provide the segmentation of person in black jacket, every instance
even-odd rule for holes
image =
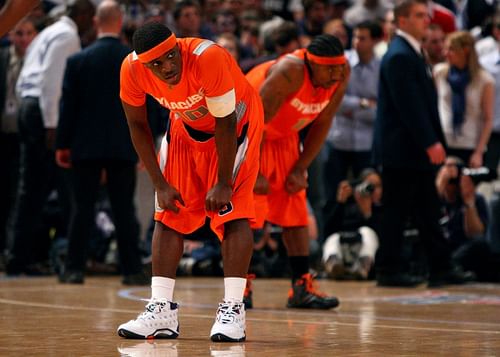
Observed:
[[[112,0],[105,0],[98,7],[95,19],[98,31],[98,38],[96,42],[68,59],[64,79],[60,121],[57,129],[56,152],[56,161],[62,168],[71,168],[73,202],[74,206],[69,229],[69,246],[64,268],[60,276],[60,281],[68,283],[83,283],[86,260],[86,249],[95,214],[95,205],[102,176],[104,172],[117,236],[121,272],[124,276],[122,283],[130,285],[139,284],[149,284],[149,279],[143,274],[138,243],[139,229],[133,201],[136,182],[136,169],[137,157],[131,142],[126,120],[119,96],[120,68],[123,60],[131,50],[121,43],[118,36],[122,23],[122,14],[118,3]]]
[[[381,201],[382,195],[382,182],[378,172],[368,167],[361,172],[359,180],[351,182],[345,180],[340,182],[338,186],[336,201],[332,208],[328,210],[325,216],[325,231],[327,238],[323,246],[323,261],[327,275],[332,278],[341,279],[353,278],[362,280],[367,279],[374,262],[375,254],[379,245],[378,240],[382,211]]]
[[[405,262],[401,251],[404,224],[410,215],[414,217],[426,249],[429,266],[429,285],[464,282],[459,272],[451,268],[450,252],[439,226],[440,206],[434,182],[437,165],[442,164],[446,156],[437,105],[437,97],[430,69],[421,50],[421,41],[430,22],[426,0],[398,0],[394,9],[397,29],[396,34],[382,60],[380,73],[378,107],[375,128],[373,149],[376,166],[382,168],[384,216],[383,215],[379,249],[376,256],[377,282],[379,286],[415,286],[421,283],[422,279],[408,273],[408,262]]]

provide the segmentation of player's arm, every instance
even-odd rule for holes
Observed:
[[[290,61],[284,60],[279,62],[271,68],[267,77],[261,87],[259,92],[263,103],[264,111],[264,117],[265,123],[268,123],[276,114],[280,108],[290,95],[298,91],[304,81],[303,65]]]
[[[184,204],[178,191],[167,183],[159,167],[156,156],[153,137],[147,119],[147,111],[146,104],[139,106],[133,106],[127,103],[122,100],[122,105],[124,109],[127,120],[132,141],[135,148],[149,175],[156,190],[159,207],[177,212],[180,210],[176,205],[174,201],[178,201],[182,204]]]
[[[283,60],[272,66],[265,81],[262,85],[259,92],[263,104],[264,112],[264,119],[265,123],[269,123],[290,95],[297,92],[301,86],[304,80],[303,65],[285,60]],[[255,194],[267,194],[269,190],[269,184],[267,180],[263,175],[259,173],[254,189]],[[262,137],[261,150],[265,139],[265,131]]]
[[[29,13],[29,11],[39,4],[40,0],[7,0],[6,4],[3,7],[0,11],[0,37],[3,37],[10,29],[16,25],[19,20],[20,20]]]
[[[320,113],[317,118],[313,121],[303,144],[303,149],[295,165],[296,168],[305,171],[320,151],[327,135],[334,117],[342,101],[349,81],[350,69],[348,65],[345,65],[343,80],[339,83],[338,87],[334,92],[328,104]]]
[[[235,109],[236,102],[234,88],[223,95],[215,98],[207,98],[207,103],[210,113],[215,117],[215,139],[218,158],[218,177],[216,185],[207,193],[206,200],[206,210],[215,211],[219,210],[230,201],[233,191],[233,170],[237,149],[237,119]]]

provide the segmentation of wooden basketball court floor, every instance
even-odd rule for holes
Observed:
[[[134,317],[143,309],[145,303],[139,299],[149,297],[149,287],[126,287],[120,284],[119,277],[89,277],[83,286],[59,284],[54,277],[9,279],[0,276],[0,356],[231,356],[235,357],[264,356],[500,356],[500,285],[478,284],[429,290],[424,286],[415,289],[379,288],[372,282],[348,282],[320,281],[323,290],[337,295],[341,302],[340,308],[328,311],[286,309],[285,305],[289,281],[282,279],[257,279],[254,283],[254,309],[247,312],[247,343],[214,343],[209,340],[209,332],[214,319],[216,306],[223,293],[222,278],[178,278],[176,288],[176,299],[180,304],[180,337],[176,340],[126,340],[116,335],[116,326]]]

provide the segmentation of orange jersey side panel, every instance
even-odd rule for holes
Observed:
[[[122,63],[120,96],[123,101],[133,106],[142,106],[145,102],[146,94],[150,94],[163,106],[171,111],[171,117],[178,117],[191,127],[197,130],[209,133],[214,133],[215,127],[215,118],[209,113],[205,98],[221,96],[231,90],[235,89],[237,106],[250,100],[250,87],[239,67],[231,55],[226,51],[221,51],[219,46],[210,41],[196,38],[182,38],[176,40],[182,55],[182,76],[180,82],[173,87],[158,78],[143,64],[138,59],[134,52],[128,55]],[[238,121],[238,133],[246,122]]]
[[[327,89],[313,86],[309,73],[305,65],[304,67],[304,80],[300,89],[288,98],[273,118],[265,125],[266,140],[272,140],[279,139],[299,131],[313,121],[327,105],[338,86],[337,84]],[[300,49],[277,60],[268,61],[254,68],[247,74],[247,78],[253,87],[259,91],[266,78],[270,67],[278,61],[298,61],[303,63],[304,59],[304,49]]]

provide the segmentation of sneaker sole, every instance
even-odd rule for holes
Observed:
[[[156,331],[151,335],[146,336],[140,335],[125,329],[119,329],[118,331],[118,335],[125,338],[130,339],[175,339],[178,337],[179,333],[175,331],[169,329],[159,330]],[[166,334],[165,331],[167,331],[171,333],[172,334]]]
[[[242,338],[238,339],[231,338],[223,334],[219,333],[218,333],[211,336],[211,340],[214,342],[242,342],[246,340],[246,336],[245,334]]]
[[[316,309],[325,310],[332,309],[338,307],[340,303],[338,302],[328,305],[318,304],[311,303],[313,304],[295,305],[287,303],[287,308],[309,309]]]

